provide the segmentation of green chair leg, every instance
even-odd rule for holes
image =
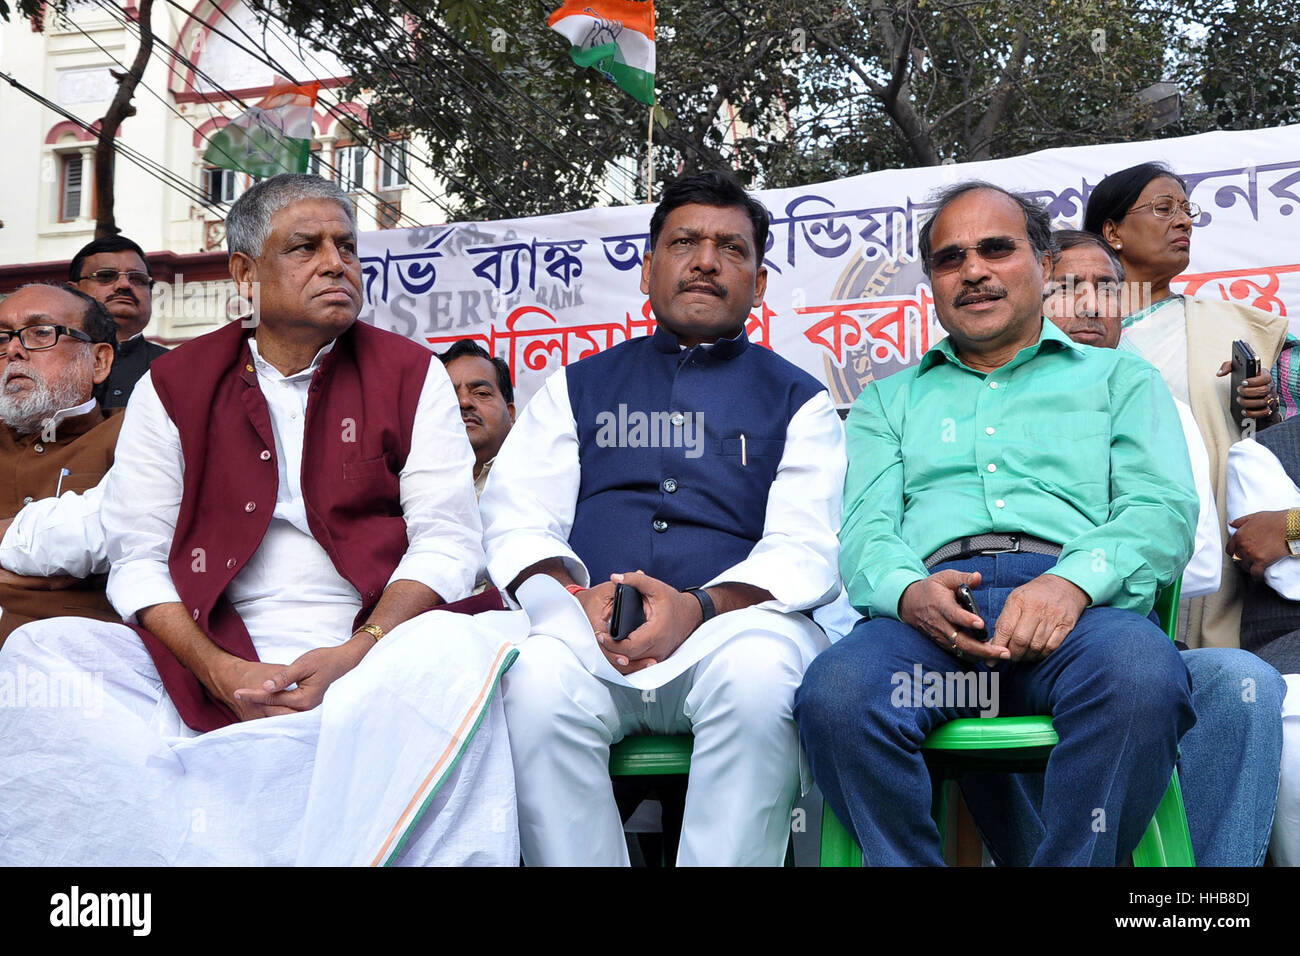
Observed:
[[[1169,786],[1152,820],[1132,856],[1134,867],[1195,867],[1194,854],[1178,777],[1176,770],[1171,778]]]
[[[862,854],[854,838],[840,822],[828,804],[823,801],[821,836],[820,867],[861,867],[863,863]]]

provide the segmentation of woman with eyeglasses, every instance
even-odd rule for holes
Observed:
[[[1119,348],[1137,352],[1159,370],[1174,396],[1190,406],[1210,454],[1213,489],[1225,542],[1232,531],[1226,527],[1225,490],[1228,449],[1245,434],[1277,420],[1280,403],[1274,387],[1277,363],[1287,343],[1288,319],[1236,302],[1179,295],[1170,290],[1170,281],[1188,268],[1193,222],[1200,216],[1200,208],[1187,200],[1185,181],[1164,164],[1151,161],[1108,175],[1090,192],[1083,228],[1100,236],[1116,251],[1126,269],[1125,314]],[[1241,602],[1238,577],[1226,557],[1220,592],[1192,601],[1186,615],[1188,645],[1238,646]],[[1246,427],[1232,419],[1229,376],[1234,339],[1248,342],[1260,360],[1261,375],[1247,379],[1240,392],[1240,406],[1251,421]]]

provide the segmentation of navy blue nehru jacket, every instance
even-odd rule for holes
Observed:
[[[640,570],[679,589],[704,585],[723,570],[744,560],[763,534],[768,493],[784,451],[788,423],[824,387],[810,375],[768,349],[752,345],[746,334],[683,350],[674,334],[660,326],[652,336],[633,339],[566,368],[566,384],[578,435],[581,479],[569,543],[597,583],[613,573]]]

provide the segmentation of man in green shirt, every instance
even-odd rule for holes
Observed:
[[[1198,505],[1179,418],[1157,370],[1132,354],[1078,346],[1042,316],[1043,287],[1051,272],[1051,223],[1044,209],[997,187],[972,181],[945,190],[918,241],[946,338],[929,350],[915,367],[866,386],[847,422],[848,456],[840,568],[852,605],[870,617],[812,663],[796,698],[796,716],[815,777],[834,812],[855,832],[869,864],[941,864],[938,830],[929,815],[931,790],[919,744],[929,732],[952,718],[980,715],[1051,714],[1059,739],[1045,771],[1042,834],[982,824],[987,836],[1024,840],[1042,836],[1031,859],[1045,865],[1113,865],[1132,853],[1167,786],[1181,736],[1194,722],[1187,671],[1170,641],[1148,618],[1157,591],[1178,577],[1192,552]],[[963,610],[956,597],[962,584],[972,589],[978,613]],[[994,854],[1020,859],[1022,847],[990,846]]]

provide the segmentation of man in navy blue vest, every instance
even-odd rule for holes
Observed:
[[[792,714],[793,694],[809,661],[826,645],[823,633],[802,612],[832,599],[838,588],[836,537],[845,464],[841,424],[825,389],[809,375],[746,338],[745,322],[766,291],[767,211],[726,174],[708,172],[669,185],[652,218],[641,280],[658,324],[656,331],[557,371],[529,403],[500,451],[481,500],[490,575],[528,611],[532,629],[503,685],[515,765],[523,856],[528,865],[625,865],[629,859],[608,773],[609,747],[627,735],[693,733],[695,740],[678,864],[781,864],[802,776],[800,746]],[[641,595],[647,621],[620,642],[611,638],[610,615],[616,582],[632,585]]]

